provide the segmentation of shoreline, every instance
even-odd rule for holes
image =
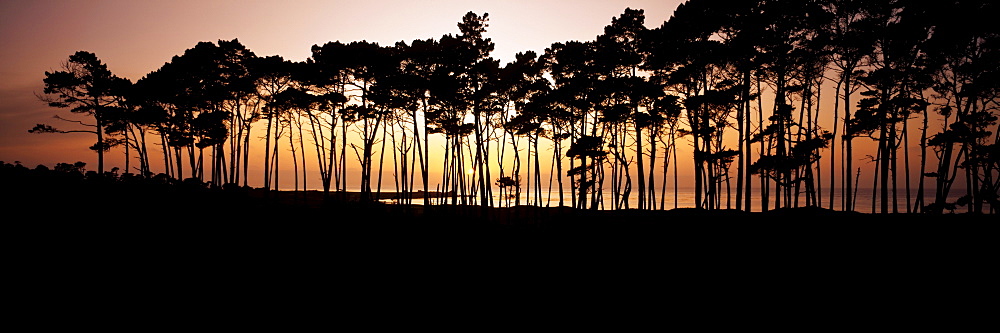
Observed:
[[[848,212],[816,207],[784,208],[758,212],[739,211],[732,209],[673,208],[664,210],[612,209],[579,209],[565,206],[545,207],[526,205],[507,207],[453,204],[433,205],[374,202],[364,204],[355,199],[361,196],[356,192],[330,192],[328,197],[322,190],[282,191],[245,187],[210,188],[185,184],[101,183],[51,181],[42,186],[22,178],[10,178],[7,189],[13,196],[5,205],[14,216],[38,216],[45,219],[70,221],[90,216],[115,220],[171,221],[183,224],[202,222],[231,224],[238,223],[270,224],[274,221],[330,221],[331,225],[363,227],[367,224],[411,227],[415,225],[462,227],[473,225],[489,229],[506,228],[524,229],[539,228],[676,228],[683,224],[694,228],[699,224],[719,226],[815,225],[819,228],[838,227],[863,229],[903,223],[928,222],[932,223],[953,222],[998,222],[997,214],[973,214],[960,212],[939,214],[913,213],[878,213]],[[378,197],[392,199],[400,194],[395,192],[381,192]],[[428,196],[441,197],[452,193],[428,192]],[[414,196],[421,196],[423,192],[413,192]]]
[[[549,212],[542,215],[573,215],[577,216],[589,214],[600,215],[614,215],[651,218],[659,216],[701,215],[715,217],[740,217],[763,216],[786,217],[794,215],[814,216],[818,217],[827,216],[852,217],[879,216],[893,219],[906,217],[927,220],[936,218],[947,219],[957,217],[996,217],[996,214],[978,214],[965,212],[961,209],[941,214],[934,214],[899,212],[889,213],[873,213],[857,211],[844,211],[812,206],[791,207],[772,209],[765,211],[744,211],[733,209],[702,209],[691,207],[660,209],[579,209],[568,206],[539,206],[526,204],[507,206],[484,206],[476,204],[434,204],[430,205],[418,204],[405,204],[381,202],[369,205],[373,207],[379,206],[389,211],[422,211],[426,208],[441,211],[452,210],[458,212],[466,212],[483,209],[497,211],[526,212],[530,211]],[[276,194],[280,204],[321,208],[325,205],[324,192],[316,190],[295,191],[291,190],[271,190],[271,194]],[[345,201],[349,204],[357,204],[361,192],[331,192],[329,197],[337,201]],[[266,191],[260,188],[253,188],[248,191],[250,197],[261,199],[265,198]],[[381,192],[380,200],[389,200],[398,198],[400,192]],[[452,192],[430,192],[429,198],[452,197]],[[421,199],[422,192],[413,192],[414,199]]]

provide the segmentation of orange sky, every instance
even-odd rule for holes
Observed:
[[[629,1],[590,0],[498,0],[482,1],[453,0],[407,1],[370,0],[366,1],[230,1],[208,0],[136,1],[122,0],[93,1],[5,0],[0,3],[0,137],[0,161],[10,162],[19,161],[28,166],[83,161],[96,168],[96,154],[85,148],[94,140],[87,134],[31,134],[26,132],[37,123],[62,124],[50,117],[54,115],[70,116],[68,110],[48,107],[34,96],[42,92],[44,72],[58,70],[61,63],[78,50],[92,51],[117,75],[135,81],[201,41],[238,39],[258,55],[279,55],[298,62],[310,56],[310,46],[338,40],[345,42],[367,40],[385,45],[397,42],[439,37],[445,34],[458,32],[456,25],[466,12],[489,13],[490,25],[486,34],[497,44],[492,56],[506,63],[518,52],[529,50],[542,51],[552,43],[573,40],[592,40],[627,7],[645,9],[647,27],[657,27],[670,16],[681,0]],[[114,166],[118,154],[110,154],[109,166]]]
[[[489,25],[485,34],[497,44],[492,56],[506,63],[518,52],[533,50],[540,53],[553,43],[574,40],[593,40],[611,20],[627,8],[644,9],[647,28],[655,28],[668,19],[681,0],[585,0],[495,0],[487,1],[449,0],[403,1],[372,0],[364,1],[229,1],[207,0],[137,1],[114,0],[102,1],[6,0],[0,2],[0,119],[0,161],[11,163],[18,161],[29,167],[79,161],[87,162],[89,170],[97,170],[97,154],[85,148],[95,142],[91,134],[31,134],[26,132],[39,122],[64,127],[69,126],[51,118],[55,115],[71,116],[68,110],[48,107],[34,95],[42,93],[44,72],[56,70],[73,53],[80,50],[92,51],[117,75],[135,81],[201,41],[238,40],[259,56],[279,55],[298,62],[310,56],[310,46],[338,40],[344,42],[367,40],[385,45],[458,33],[457,24],[466,12],[489,13]],[[106,156],[106,167],[124,167],[122,155],[117,149]],[[690,157],[681,153],[681,170],[690,169]],[[826,101],[832,103],[833,91],[826,91]],[[163,167],[154,163],[154,173]],[[871,166],[859,164],[867,170]]]

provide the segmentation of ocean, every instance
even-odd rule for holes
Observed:
[[[655,200],[655,209],[696,208],[695,189],[683,189],[678,189],[675,195],[672,189],[668,190],[664,198],[658,191]],[[563,199],[561,203],[558,192],[542,191],[538,197],[533,193],[521,193],[519,204],[546,207],[572,206],[571,192],[563,191]],[[870,188],[863,188],[858,190],[854,199],[854,211],[864,213],[880,212],[881,207],[878,193],[874,193]],[[908,206],[905,191],[900,190],[895,204],[898,212],[903,213],[916,210],[914,203],[918,196],[917,190],[911,191]],[[820,198],[819,207],[842,211],[843,199],[840,189],[835,192],[831,208],[829,190],[824,190]],[[616,209],[613,192],[604,191],[598,208],[607,210]],[[734,192],[729,195],[723,192],[719,205],[719,209],[736,209],[736,197]],[[516,202],[513,197],[507,198],[501,198],[498,191],[494,189],[492,206],[497,207],[514,206]],[[761,211],[761,200],[758,193],[754,193],[751,203],[750,211],[755,212]],[[634,191],[628,198],[628,208],[637,208],[639,199]],[[452,198],[432,198],[432,204],[453,203]],[[950,201],[954,201],[965,194],[964,190],[951,192]],[[934,191],[924,191],[924,202],[933,202]],[[471,204],[479,204],[478,197],[468,195],[466,203]],[[798,206],[805,206],[805,194],[799,194]],[[960,206],[953,212],[959,213],[967,212],[969,208]],[[771,210],[775,208],[773,192],[768,205]],[[412,204],[424,204],[418,193]],[[625,208],[624,199],[619,197],[621,203],[620,208]],[[396,200],[382,200],[387,203],[396,203]],[[990,208],[988,204],[983,209],[988,212]],[[462,203],[462,198],[456,198],[457,203]],[[892,199],[890,194],[890,211],[892,208]],[[794,200],[788,207],[796,206]]]

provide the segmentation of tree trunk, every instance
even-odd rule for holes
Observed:
[[[835,205],[834,201],[836,188],[836,150],[837,144],[831,144],[829,158],[830,158],[829,209],[835,209]],[[834,104],[833,108],[834,112],[833,119],[832,132],[834,140],[836,140],[838,131],[839,121],[839,108],[840,98],[836,96],[836,93],[840,91],[840,89],[843,84],[843,79],[837,81],[837,84],[835,88]],[[846,196],[842,195],[841,200],[846,200]],[[845,170],[841,170],[842,174],[843,174]]]
[[[268,119],[266,130],[265,141],[264,168],[264,179],[263,181],[265,190],[270,190],[271,180],[271,168],[270,170],[271,162],[270,158],[271,154],[271,143],[272,131],[277,131],[274,127],[274,117],[276,116],[272,113]]]
[[[636,154],[637,171],[638,201],[638,205],[637,209],[641,210],[646,209],[646,182],[644,174],[644,165],[643,154],[644,156],[642,141],[643,141],[642,130],[641,126],[638,124],[634,124],[635,128]],[[638,113],[637,109],[632,112]]]
[[[847,199],[853,197],[853,193],[852,188],[853,184],[851,171],[853,170],[853,148],[852,143],[853,139],[853,135],[847,131],[847,127],[851,120],[851,71],[844,71],[844,107],[845,111],[844,116],[844,134],[843,139],[845,143],[845,152],[844,150],[845,165],[844,169],[847,170],[844,179],[844,190],[843,194],[844,202],[844,211],[850,212],[856,210],[853,206],[853,199]]]

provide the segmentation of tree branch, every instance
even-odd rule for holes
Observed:
[[[54,115],[53,118],[68,122],[75,123],[76,123],[83,126],[92,127],[97,127],[96,125],[88,124],[81,122],[83,121],[65,119],[58,115]],[[88,131],[86,132],[91,132],[96,133],[96,131]]]
[[[96,134],[96,131],[78,130],[70,130],[66,131],[57,129],[49,125],[41,124],[36,124],[34,128],[27,131],[30,133],[85,133]]]

